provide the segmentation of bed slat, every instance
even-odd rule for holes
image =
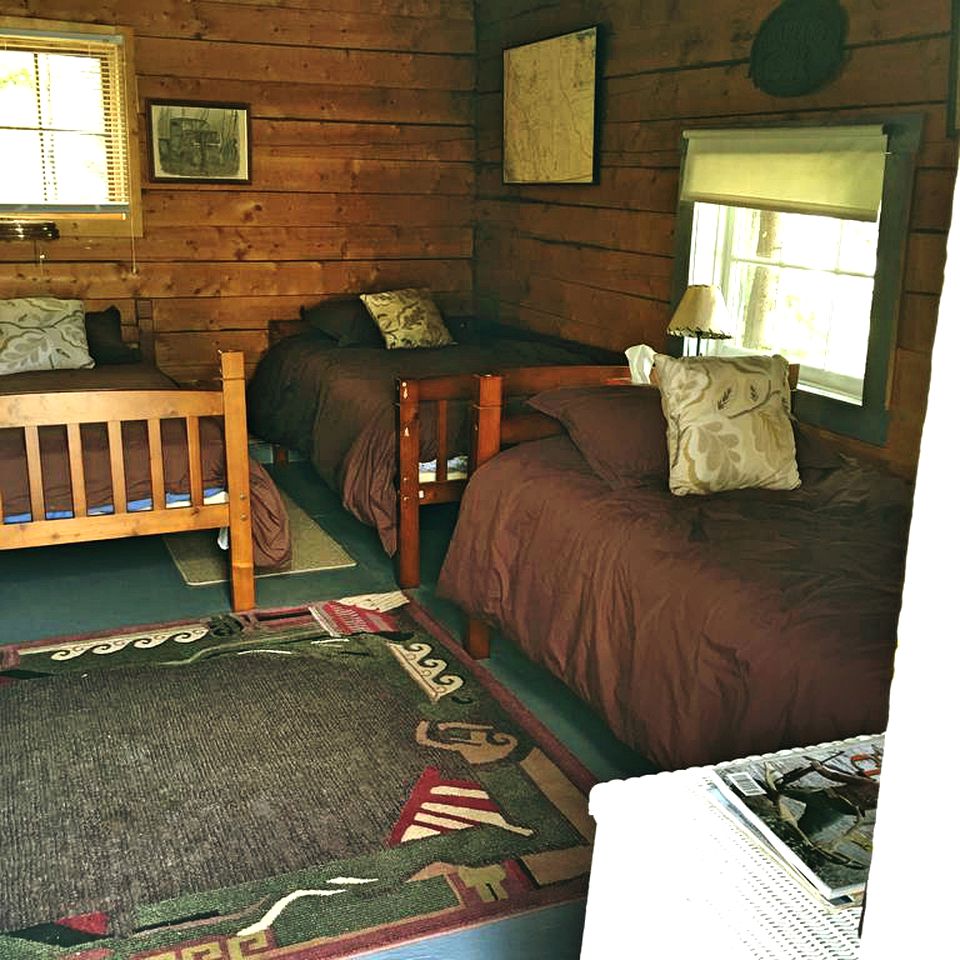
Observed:
[[[67,437],[73,511],[74,517],[78,518],[87,516],[87,502],[80,425],[76,423],[68,423],[67,428]]]
[[[123,455],[121,421],[112,420],[107,423],[114,514],[118,515],[127,513],[127,504],[125,474]]]
[[[186,418],[188,447],[188,463],[191,506],[198,507],[203,505],[203,489],[202,466],[200,447],[200,438],[199,421],[197,417],[190,416]]]
[[[436,475],[436,481],[441,484],[447,480],[448,445],[447,427],[448,417],[448,402],[440,399],[437,403],[437,439],[438,445]]]
[[[159,419],[149,419],[148,424],[148,440],[151,482],[151,493],[154,510],[162,510],[166,508],[162,454],[161,424]]]
[[[34,426],[28,426],[24,428],[28,475],[28,480],[32,519],[37,522],[46,520],[45,510],[38,428]]]

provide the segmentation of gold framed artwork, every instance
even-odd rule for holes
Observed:
[[[503,50],[503,183],[593,183],[596,179],[595,138],[598,28],[594,26],[579,31]]]

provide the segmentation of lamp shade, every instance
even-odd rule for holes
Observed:
[[[667,328],[667,333],[676,336],[687,336],[708,339],[727,339],[733,336],[731,319],[720,288],[712,285],[691,285],[686,290]]]

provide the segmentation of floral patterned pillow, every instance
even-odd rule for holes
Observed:
[[[699,494],[754,487],[789,490],[800,486],[793,430],[790,418],[790,393],[787,361],[782,357],[751,356],[727,358],[703,357],[673,358],[657,354],[655,367],[661,391],[661,402],[667,423],[667,443],[670,462],[670,490],[676,495]]]
[[[427,289],[407,288],[388,292],[361,295],[360,299],[380,329],[388,349],[433,347],[448,345],[455,342],[444,324],[440,312]]]
[[[62,300],[50,297],[35,297],[0,301],[0,375],[36,370],[89,368],[95,365],[89,353],[85,331],[83,302],[79,300]]]

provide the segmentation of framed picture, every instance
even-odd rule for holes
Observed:
[[[151,100],[146,103],[149,144],[150,178],[155,181],[217,183],[251,183],[251,158],[250,119],[249,104],[210,102],[186,102],[163,100]]]
[[[597,56],[598,27],[594,26],[575,32],[503,50],[503,183],[591,183],[596,181],[595,151]]]

